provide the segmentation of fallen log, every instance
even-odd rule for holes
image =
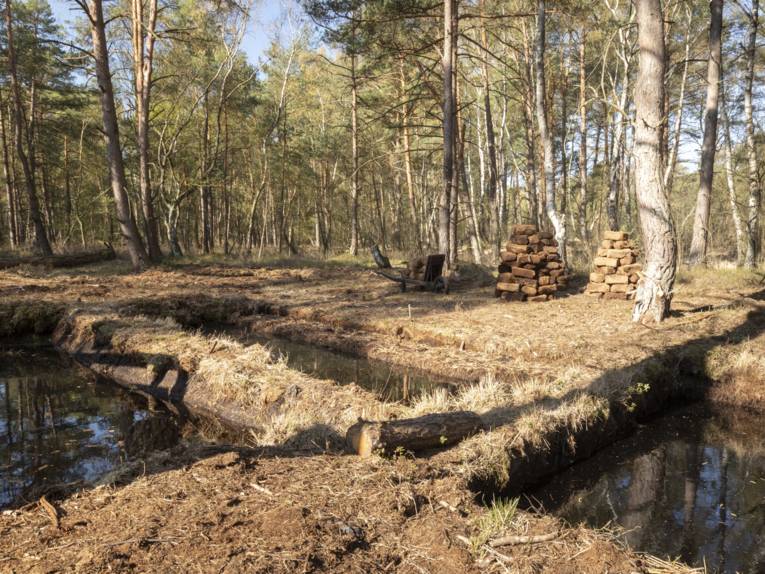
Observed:
[[[351,450],[363,457],[368,457],[374,453],[392,455],[399,451],[408,451],[415,452],[428,449],[451,446],[463,439],[485,428],[482,419],[476,414],[468,411],[431,414],[416,418],[384,421],[366,421],[361,419],[347,430],[346,443]]]
[[[27,256],[7,258],[0,258],[0,269],[6,269],[23,265],[38,265],[56,268],[61,268],[74,267],[91,264],[116,258],[116,255],[113,249],[109,248],[96,251],[65,255],[39,256]]]

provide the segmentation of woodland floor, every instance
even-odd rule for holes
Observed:
[[[571,442],[603,418],[616,401],[655,402],[644,414],[659,411],[676,379],[692,377],[710,399],[759,409],[765,406],[765,288],[757,275],[728,269],[682,273],[676,287],[673,317],[656,327],[631,324],[629,302],[595,300],[576,291],[548,303],[507,303],[494,298],[491,276],[472,267],[466,268],[448,296],[419,292],[400,293],[397,286],[356,265],[297,261],[258,265],[209,261],[169,264],[133,276],[124,263],[117,261],[68,270],[17,268],[0,272],[0,305],[13,309],[48,303],[65,307],[120,306],[143,316],[171,316],[187,327],[216,320],[209,312],[201,319],[183,310],[192,300],[208,306],[228,298],[247,298],[262,312],[220,317],[247,325],[249,329],[408,366],[462,381],[466,391],[454,398],[432,395],[410,406],[391,407],[396,417],[457,408],[476,409],[491,429],[451,449],[424,457],[362,460],[348,455],[301,450],[286,443],[256,449],[179,447],[174,452],[156,454],[144,464],[128,468],[107,485],[82,491],[56,502],[64,517],[58,530],[36,505],[0,515],[0,572],[108,571],[239,572],[439,572],[506,571],[533,572],[649,572],[644,561],[616,543],[611,535],[584,529],[564,529],[551,517],[518,511],[510,523],[498,526],[515,534],[562,533],[554,542],[506,547],[497,556],[484,549],[472,554],[459,535],[475,542],[494,530],[488,510],[476,503],[470,484],[534,478],[508,468],[514,461],[549,446],[553,435]],[[663,391],[653,400],[650,387]]]

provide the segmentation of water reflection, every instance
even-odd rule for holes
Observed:
[[[382,400],[407,402],[425,393],[431,393],[439,388],[454,389],[454,383],[432,377],[414,367],[410,369],[399,368],[383,361],[361,358],[334,352],[316,346],[299,343],[284,339],[248,334],[240,338],[247,344],[258,343],[271,349],[274,355],[284,357],[290,367],[322,379],[329,379],[341,384],[354,383],[377,394]]]
[[[573,523],[584,523],[597,527],[614,523],[624,528],[626,540],[632,548],[661,556],[678,557],[688,563],[699,566],[706,564],[710,572],[762,574],[765,570],[765,434],[761,417],[739,413],[715,414],[700,406],[685,409],[643,428],[634,436],[565,471],[533,494],[545,507]]]
[[[92,481],[113,469],[125,458],[121,443],[136,422],[148,417],[148,413],[134,398],[113,385],[96,383],[83,371],[75,367],[51,349],[0,350],[0,507],[35,499],[48,490],[79,481]]]

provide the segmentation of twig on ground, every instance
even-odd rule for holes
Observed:
[[[497,538],[489,541],[488,545],[493,548],[511,545],[531,544],[547,542],[555,539],[560,536],[560,532],[555,532],[542,535],[536,535],[532,536],[526,535],[513,535]]]
[[[446,501],[442,500],[438,502],[440,507],[441,506],[446,509],[454,513],[461,514],[458,508],[455,507]]]
[[[60,520],[59,511],[47,500],[45,496],[42,496],[39,501],[40,506],[42,507],[48,516],[54,528],[59,529],[60,527]]]
[[[251,485],[254,489],[267,495],[272,496],[274,495],[272,491],[269,490],[269,489],[258,484],[253,482]]]

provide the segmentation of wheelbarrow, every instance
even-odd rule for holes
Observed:
[[[449,294],[449,285],[448,278],[443,275],[443,269],[445,261],[445,254],[432,254],[427,256],[423,279],[418,279],[406,276],[403,269],[396,269],[390,266],[388,258],[383,255],[377,246],[372,247],[373,256],[379,268],[373,271],[378,275],[399,284],[402,292],[406,292],[407,287],[419,287],[433,292]]]

